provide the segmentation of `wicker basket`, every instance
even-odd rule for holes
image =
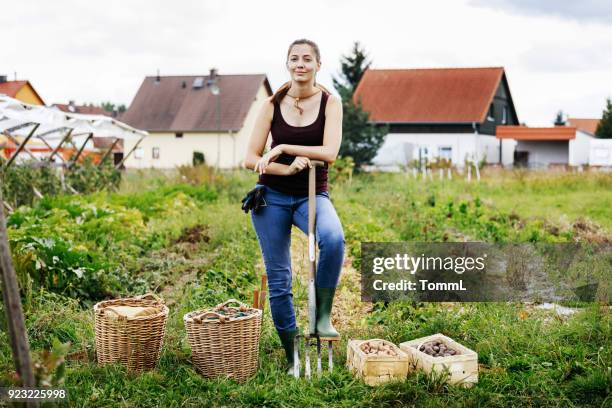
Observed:
[[[98,364],[103,365],[119,362],[125,366],[131,371],[149,370],[155,367],[159,359],[163,343],[167,318],[169,311],[161,299],[152,294],[148,294],[131,298],[125,298],[103,301],[94,305],[95,325],[95,340]],[[113,311],[110,306],[130,306],[153,307],[160,310],[153,314],[145,316],[131,317],[122,316]]]
[[[193,362],[197,369],[204,377],[209,378],[223,377],[232,378],[239,382],[245,381],[256,373],[258,365],[260,335],[261,331],[262,311],[248,306],[234,299],[230,299],[212,309],[191,312],[184,315],[184,321],[193,357]],[[238,304],[248,315],[226,319],[224,315],[217,313],[224,307],[236,311],[240,309],[228,305],[232,303]]]

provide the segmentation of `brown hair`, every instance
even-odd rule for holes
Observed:
[[[291,43],[288,49],[287,56],[287,60],[294,45],[299,45],[304,44],[309,45],[313,49],[317,62],[321,62],[320,51],[318,45],[314,42],[310,40],[306,39],[298,39]],[[273,103],[279,103],[284,98],[291,86],[291,81],[287,81],[275,92],[272,98]],[[323,85],[317,84],[315,79],[314,86],[320,88],[324,93],[330,94],[329,90],[327,90]]]

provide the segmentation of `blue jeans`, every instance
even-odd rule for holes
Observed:
[[[251,211],[251,219],[257,234],[268,278],[269,298],[270,306],[275,327],[279,330],[292,330],[296,328],[296,322],[293,304],[291,259],[290,254],[290,240],[292,224],[296,226],[308,235],[308,198],[286,194],[265,186],[264,198],[267,205],[260,208],[256,214]],[[337,286],[343,262],[345,242],[342,225],[330,200],[328,192],[316,193],[316,216],[315,237],[319,250],[315,284],[320,287],[333,288]]]

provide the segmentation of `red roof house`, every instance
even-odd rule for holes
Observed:
[[[373,163],[383,167],[409,164],[413,160],[423,161],[438,158],[450,159],[453,163],[462,166],[465,160],[484,160],[497,163],[500,159],[501,144],[495,137],[495,128],[499,125],[518,125],[519,121],[514,105],[504,67],[485,67],[481,68],[374,69],[370,69],[365,72],[354,93],[354,102],[359,103],[365,111],[369,112],[371,123],[389,126],[389,132]]]

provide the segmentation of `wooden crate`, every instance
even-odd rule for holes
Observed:
[[[409,365],[409,357],[396,345],[388,341],[381,339],[373,339],[369,340],[349,340],[347,350],[347,368],[356,376],[363,379],[365,383],[371,386],[378,385],[391,380],[398,379],[404,380],[407,376]],[[360,347],[362,343],[377,340],[387,345],[391,345],[398,356],[373,356],[365,354]]]
[[[410,370],[422,369],[427,373],[434,372],[441,373],[448,369],[450,375],[448,379],[448,383],[469,387],[478,382],[478,357],[477,353],[446,336],[439,333],[433,335],[401,343],[400,348],[410,357]],[[446,357],[434,357],[416,349],[423,343],[434,340],[443,342],[446,346],[456,350],[458,354]]]

